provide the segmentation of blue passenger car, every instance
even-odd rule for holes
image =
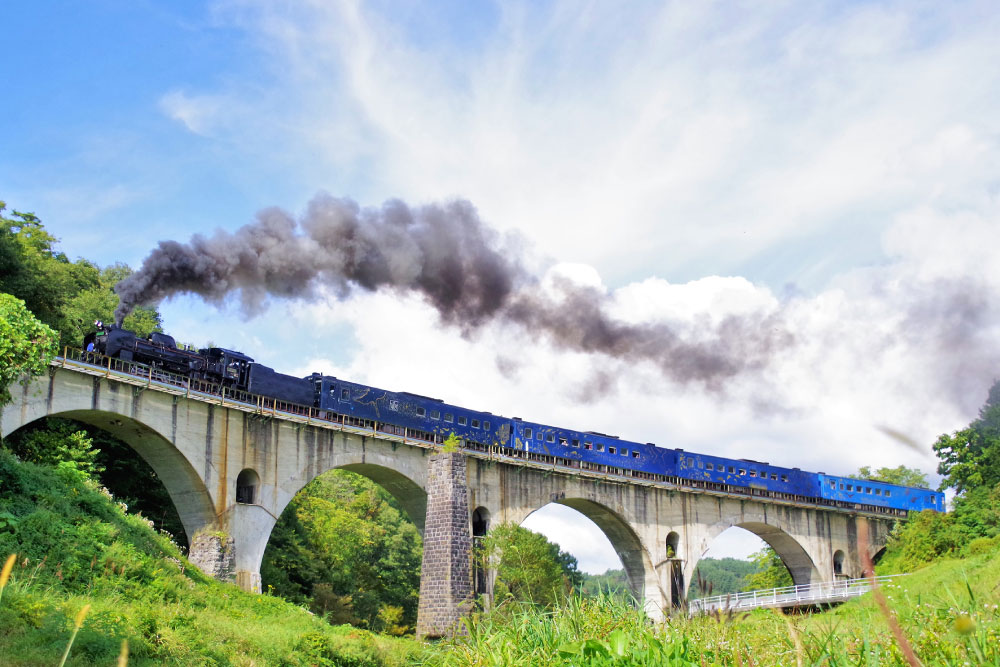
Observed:
[[[677,476],[688,480],[746,488],[798,496],[806,496],[815,497],[818,487],[815,474],[802,471],[797,468],[787,468],[747,459],[733,459],[690,452],[680,449],[676,450],[677,461]]]
[[[927,489],[899,486],[883,482],[828,475],[821,473],[817,475],[820,486],[819,496],[825,499],[855,504],[889,507],[911,511],[920,511],[926,509],[932,509],[940,512],[944,511],[944,494]]]
[[[397,434],[404,435],[404,427],[410,436],[430,441],[442,441],[452,433],[467,442],[490,446],[503,446],[509,439],[509,426],[504,419],[496,417],[489,412],[475,411],[445,403],[441,400],[407,392],[396,392],[326,376],[315,376],[319,409],[325,412],[343,416],[349,420],[366,420],[378,423],[382,431],[392,426]]]

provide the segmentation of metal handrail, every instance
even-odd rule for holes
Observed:
[[[264,416],[276,417],[337,430],[374,435],[381,433],[383,438],[425,448],[434,448],[440,439],[426,440],[419,436],[424,432],[406,428],[404,435],[387,432],[383,424],[374,420],[355,417],[248,393],[208,381],[168,372],[154,366],[65,347],[62,356],[53,358],[52,365],[66,367],[68,362],[87,373],[109,377],[114,373],[126,376],[129,383],[142,385],[200,400],[216,401]],[[485,457],[493,461],[507,461],[534,468],[569,471],[587,477],[612,481],[628,480],[632,484],[682,489],[694,493],[705,493],[725,497],[743,497],[751,494],[751,490],[734,487],[727,490],[709,489],[691,485],[689,480],[683,480],[664,475],[643,476],[627,469],[601,465],[599,471],[584,466],[582,462],[550,457],[530,452],[507,450],[491,444]],[[882,516],[906,516],[905,510],[864,506],[843,507],[839,504],[825,503],[823,507],[836,511]],[[819,504],[811,499],[779,494],[783,497],[771,497],[771,502],[799,507],[811,507]],[[479,450],[467,443],[462,448],[473,454]]]
[[[757,590],[690,600],[687,605],[691,613],[703,613],[711,611],[745,610],[762,607],[793,606],[834,602],[859,596],[871,591],[875,586],[890,582],[895,578],[907,575],[899,574],[881,576],[870,578],[844,579],[830,582],[822,582],[769,589]]]

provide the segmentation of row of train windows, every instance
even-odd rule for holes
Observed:
[[[760,471],[749,469],[749,477],[756,478],[767,479],[769,476],[771,480],[776,481],[779,479],[779,474],[772,472]],[[698,460],[698,468],[713,471],[726,472],[726,466],[722,464],[718,464],[717,468],[712,462],[705,462]],[[748,470],[741,468],[737,471],[736,466],[728,466],[728,474],[737,474],[740,476],[748,476]],[[694,467],[694,459],[689,457],[687,460],[687,467]],[[787,483],[789,479],[787,474],[780,474],[781,481]]]
[[[457,419],[457,423],[463,426],[470,425],[472,428],[490,430],[490,422],[486,421],[480,422],[480,420],[474,418],[470,420],[465,416],[459,415]],[[439,410],[432,410],[429,417],[433,420],[442,420],[442,415]],[[446,412],[443,416],[443,422],[452,423],[455,421],[454,415]],[[425,408],[417,406],[416,411],[417,416],[422,418],[426,416],[426,412]]]
[[[605,451],[605,446],[602,442],[596,444],[584,441],[583,445],[585,450],[595,450],[601,452]],[[619,453],[623,456],[629,456],[629,450],[624,448],[620,450],[615,446],[608,446],[607,451],[612,454]],[[555,443],[555,435],[551,433],[544,436],[539,432],[538,437],[539,440],[545,440],[550,443]],[[524,437],[529,440],[532,439],[533,431],[529,426],[524,429]],[[559,441],[562,446],[569,446],[569,439],[560,436]],[[580,448],[580,441],[577,439],[572,439],[572,446],[576,448]],[[632,451],[633,458],[640,458],[639,451]]]
[[[863,487],[859,485],[855,487],[854,485],[841,482],[839,485],[839,489],[843,491],[873,494],[879,496],[883,495],[883,489],[868,487]],[[831,489],[836,489],[838,483],[834,480],[830,480],[829,483]],[[887,497],[891,497],[891,490],[885,488],[884,495]]]
[[[583,445],[586,450],[595,450],[601,452],[605,451],[605,445],[602,443],[593,443],[584,441]],[[630,453],[628,449],[624,448],[619,448],[615,446],[608,446],[606,451],[610,454],[619,454],[627,457]],[[560,445],[567,447],[571,445],[568,439],[560,437],[559,439]],[[637,459],[640,458],[640,452],[637,450],[631,450],[632,457]],[[579,448],[581,442],[577,439],[572,439],[572,447]],[[547,438],[548,442],[554,442],[553,437],[550,433]]]

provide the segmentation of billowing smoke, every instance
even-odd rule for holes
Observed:
[[[473,206],[464,201],[413,208],[394,200],[377,209],[362,209],[353,201],[318,195],[310,204],[301,222],[275,207],[261,211],[254,222],[232,233],[218,230],[213,237],[195,236],[187,244],[163,240],[137,271],[114,288],[122,299],[115,316],[119,323],[135,306],[155,304],[180,293],[196,294],[211,303],[221,304],[230,294],[238,294],[244,313],[259,313],[269,297],[310,298],[324,285],[343,299],[358,289],[417,293],[436,309],[442,321],[467,333],[500,318],[563,349],[607,355],[623,361],[655,363],[667,378],[683,383],[695,382],[716,390],[728,378],[764,368],[773,354],[790,342],[791,337],[773,316],[732,316],[694,338],[665,323],[637,324],[622,322],[609,314],[608,296],[595,290],[564,284],[562,299],[544,296],[537,278],[526,271],[516,250],[501,246],[499,235],[481,222]]]

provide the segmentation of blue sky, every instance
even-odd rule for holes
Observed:
[[[933,471],[929,445],[936,435],[968,423],[1000,369],[999,261],[1000,138],[999,15],[992,3],[603,3],[268,2],[251,0],[175,3],[98,1],[9,3],[3,8],[5,102],[0,107],[0,200],[40,215],[70,256],[138,265],[158,240],[239,228],[269,205],[300,215],[316,192],[328,192],[372,207],[393,196],[417,204],[467,197],[490,225],[524,245],[527,265],[557,294],[556,275],[603,290],[626,321],[670,321],[694,336],[732,313],[773,313],[795,337],[758,378],[735,378],[722,396],[670,382],[649,368],[563,351],[501,324],[468,339],[443,326],[420,300],[383,294],[273,304],[264,315],[248,321],[234,308],[218,310],[186,297],[162,305],[167,329],[183,340],[230,345],[288,372],[322,371],[492,410],[676,446],[846,474],[861,465],[913,465]],[[614,390],[595,402],[581,399],[581,388],[598,376],[614,378]],[[922,446],[918,452],[885,435],[881,425],[905,432]],[[588,569],[602,569],[604,555],[587,556]]]

